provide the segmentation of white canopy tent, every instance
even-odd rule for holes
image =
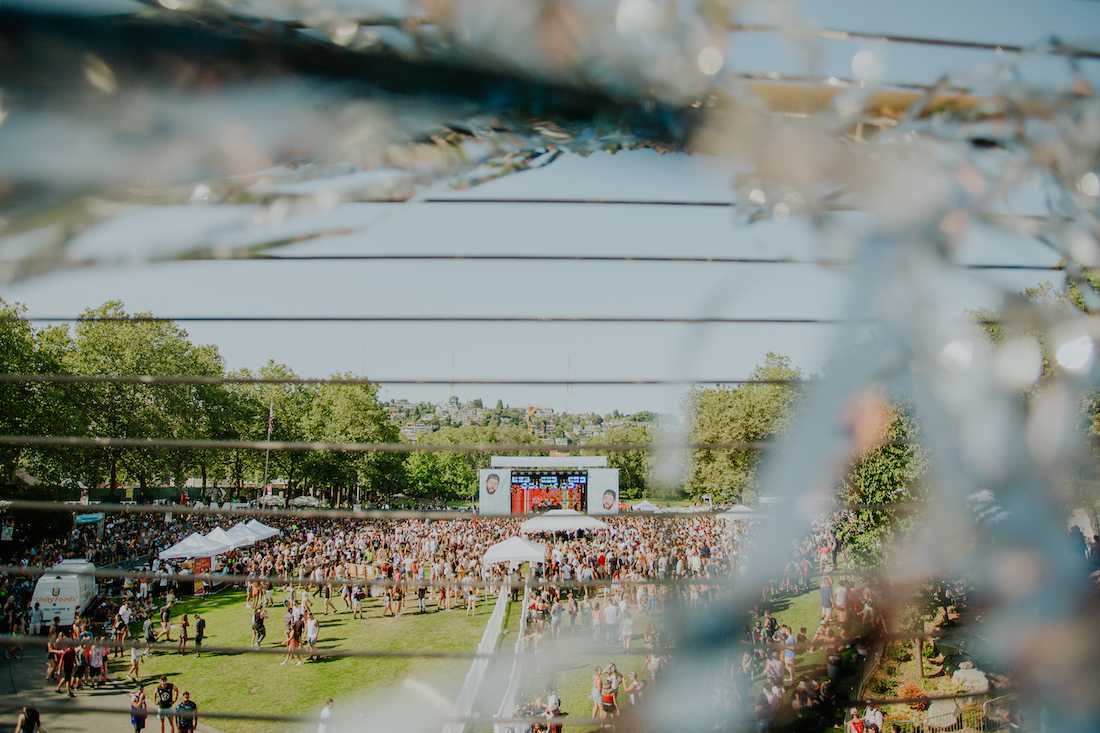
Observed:
[[[212,541],[208,538],[197,533],[193,533],[179,542],[158,554],[159,558],[163,560],[172,559],[181,559],[197,557],[208,557],[227,552],[231,548],[224,544]]]
[[[659,511],[659,507],[651,502],[647,501],[642,501],[632,506],[631,510],[635,512],[655,512]]]
[[[519,536],[515,536],[493,545],[488,549],[483,557],[483,562],[488,565],[497,563],[508,562],[519,564],[525,562],[536,563],[545,562],[546,554],[546,546]]]
[[[316,508],[320,506],[320,500],[316,497],[306,495],[302,495],[290,500],[290,506],[301,507],[309,507]]]
[[[283,497],[275,495],[266,495],[260,497],[255,501],[261,506],[269,506],[286,507],[286,501]]]
[[[609,528],[608,524],[594,517],[568,509],[554,509],[532,518],[522,523],[520,530],[522,534],[561,532],[584,530],[592,531]]]
[[[230,549],[235,549],[252,543],[252,541],[233,536],[228,532],[219,526],[217,526],[206,535],[206,540],[223,545]]]
[[[236,546],[242,547],[250,545],[265,538],[261,536],[246,524],[242,522],[227,530],[227,534],[231,537],[243,543]]]
[[[282,533],[278,530],[267,526],[255,519],[251,519],[247,524],[247,527],[263,539],[268,539]]]

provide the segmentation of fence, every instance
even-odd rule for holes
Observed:
[[[477,650],[478,657],[472,661],[456,700],[454,714],[456,718],[470,718],[476,700],[489,669],[490,655],[496,650],[503,628],[503,624],[510,594],[508,586],[504,585],[500,590],[492,613],[487,623]],[[464,733],[467,723],[462,721],[449,722],[443,729],[443,733]]]
[[[514,656],[506,689],[497,712],[497,718],[504,719],[509,718],[514,714],[522,683],[522,655],[524,651],[527,621],[527,611],[530,599],[530,583],[525,583],[516,641],[514,645]],[[494,733],[510,733],[516,729],[510,724],[497,724],[494,729]]]
[[[961,705],[956,705],[954,709],[940,712],[924,712],[918,720],[902,720],[887,716],[884,722],[884,729],[889,731],[891,725],[898,725],[903,733],[937,733],[943,731],[979,731],[983,733],[999,731],[1010,728],[1010,715],[1016,706],[1016,695],[1004,695],[984,702]]]

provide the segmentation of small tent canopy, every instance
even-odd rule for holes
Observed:
[[[493,545],[487,550],[483,558],[484,564],[491,564],[504,562],[521,563],[526,562],[535,563],[544,562],[546,555],[546,546],[522,537],[515,536]]]
[[[632,506],[632,511],[639,512],[655,512],[659,511],[659,507],[648,501],[642,501]]]
[[[251,542],[231,535],[225,530],[218,525],[206,535],[206,539],[218,544],[223,545],[230,549],[234,549],[251,543]]]
[[[255,519],[251,519],[247,524],[248,528],[265,539],[281,534],[279,530],[267,526]]]
[[[258,541],[264,538],[249,527],[246,523],[243,522],[236,525],[226,532],[229,536],[242,543],[237,545],[242,547],[253,544]]]
[[[607,529],[610,525],[594,517],[568,509],[553,509],[522,523],[520,530],[524,534],[560,532]]]
[[[227,545],[215,542],[197,533],[193,533],[183,540],[158,554],[160,559],[176,559],[211,556],[223,553],[230,549]]]
[[[306,495],[302,495],[290,500],[289,505],[297,507],[311,507],[315,508],[320,506],[320,500],[316,497]]]
[[[262,506],[272,506],[285,507],[287,501],[283,497],[275,495],[266,495],[258,498],[257,503]]]

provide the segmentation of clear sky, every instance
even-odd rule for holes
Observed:
[[[179,263],[57,273],[1,290],[5,299],[25,302],[36,315],[72,314],[110,298],[159,314],[368,314],[635,315],[824,316],[835,314],[850,283],[843,272],[799,265],[381,263],[239,261]],[[830,326],[746,326],[190,324],[194,340],[218,344],[230,367],[257,367],[270,356],[311,377],[346,370],[376,377],[581,378],[745,377],[769,350],[786,354],[809,373],[819,368],[830,336]],[[357,229],[354,234],[319,238],[283,250],[318,253],[380,252],[795,255],[816,254],[804,223],[794,221],[735,226],[731,209],[714,208],[448,204],[417,201],[404,205],[350,204],[283,224],[306,232],[339,224]],[[730,174],[718,160],[640,152],[563,157],[547,168],[505,178],[464,193],[437,186],[432,195],[533,197],[548,196],[731,200]],[[1073,39],[1084,29],[1100,29],[1100,3],[859,3],[833,1],[808,3],[811,18],[824,26],[1024,43],[1055,31]],[[153,212],[137,209],[79,241],[81,254],[116,253],[139,247],[179,245],[205,234],[234,241],[254,213],[243,207],[194,206]],[[383,396],[438,400],[454,395],[575,410],[675,410],[682,390],[651,387],[557,388],[441,388],[386,388]],[[890,46],[886,58],[890,80],[931,81],[948,65],[967,69],[992,55]],[[1040,244],[976,230],[964,250],[963,260],[1050,264],[1056,258]],[[961,310],[996,304],[998,285],[1015,291],[1051,278],[1049,273],[979,273],[949,294]],[[737,69],[799,70],[781,42],[761,36],[734,47],[732,62]],[[855,44],[828,44],[826,73],[846,76]],[[1038,192],[1030,190],[1004,208],[1026,213],[1041,210]]]

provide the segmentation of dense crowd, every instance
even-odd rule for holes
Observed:
[[[547,546],[545,562],[532,566],[487,565],[481,560],[488,546],[519,533],[519,519],[506,518],[372,520],[264,518],[280,535],[221,556],[224,572],[263,577],[245,585],[244,613],[250,614],[253,646],[275,643],[286,647],[282,664],[303,664],[316,657],[320,614],[350,613],[355,621],[364,617],[365,600],[375,597],[384,617],[453,610],[473,613],[479,602],[508,587],[517,601],[526,580],[531,582],[526,598],[524,647],[536,656],[564,638],[591,639],[614,656],[617,650],[633,650],[640,661],[624,671],[609,662],[591,668],[591,717],[609,720],[642,701],[670,660],[659,617],[671,599],[688,607],[707,603],[729,586],[722,582],[736,572],[739,536],[725,520],[703,514],[659,519],[635,516],[610,517],[606,531],[542,535],[535,538]],[[858,665],[868,652],[862,637],[885,626],[872,589],[852,584],[836,570],[837,541],[826,525],[821,525],[795,546],[782,574],[763,588],[760,606],[745,627],[746,652],[732,661],[720,704],[749,706],[763,729],[783,710],[809,716],[831,704],[833,683],[844,667]],[[191,533],[213,529],[216,517],[179,515],[170,524],[161,516],[122,516],[109,520],[102,539],[94,529],[77,528],[64,537],[27,550],[16,562],[45,565],[73,555],[99,562],[125,552],[129,558],[150,555],[148,565],[136,577],[105,584],[107,598],[69,630],[56,628],[49,620],[21,613],[31,586],[29,579],[4,579],[4,622],[9,629],[46,630],[50,643],[49,676],[68,694],[107,682],[107,660],[122,656],[130,662],[127,678],[137,682],[146,649],[125,646],[127,639],[176,642],[178,653],[200,652],[206,621],[173,613],[178,587],[160,574],[180,571],[180,564],[157,560],[154,553]],[[793,628],[779,622],[767,606],[778,597],[806,592],[820,576],[821,621],[815,628]],[[546,717],[547,723],[530,730],[556,730],[561,702],[553,688],[522,703],[518,711]],[[813,652],[825,654],[825,675],[800,673],[799,661]],[[268,634],[268,626],[281,622],[282,634]],[[54,642],[75,638],[76,646]]]

